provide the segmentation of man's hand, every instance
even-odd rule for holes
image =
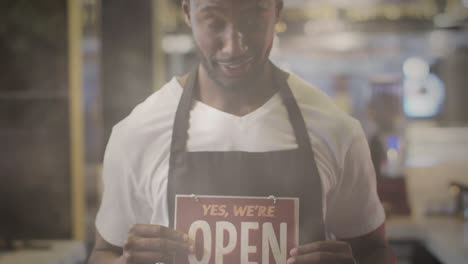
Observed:
[[[126,241],[123,247],[123,253],[120,261],[125,264],[147,264],[145,263],[153,264],[159,262],[167,263],[168,264],[173,262],[173,257],[178,254],[186,255],[194,252],[194,246],[189,240],[188,235],[163,226],[155,225],[134,225],[130,230]]]
[[[339,241],[321,241],[313,243],[300,246],[291,250],[290,252],[291,258],[288,259],[287,264],[354,264],[357,262],[353,256],[352,249],[348,243]]]

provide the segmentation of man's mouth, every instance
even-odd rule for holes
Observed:
[[[237,77],[243,75],[244,75],[250,71],[253,60],[253,57],[249,57],[244,59],[231,62],[218,62],[218,64],[223,72],[227,75],[231,77]]]

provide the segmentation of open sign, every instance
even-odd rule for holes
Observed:
[[[180,264],[237,263],[256,264],[285,263],[289,256],[289,251],[298,245],[298,210],[299,202],[298,198],[275,198],[216,196],[200,196],[196,197],[185,195],[177,195],[175,210],[175,228],[188,234],[190,239],[196,242],[196,253],[186,257],[178,256],[175,263]]]

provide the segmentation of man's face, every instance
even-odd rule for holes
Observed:
[[[187,21],[191,26],[202,64],[210,77],[219,85],[225,88],[236,89],[258,78],[262,73],[269,56],[274,36],[274,26],[278,19],[282,6],[282,0],[191,0],[185,2],[184,9]]]

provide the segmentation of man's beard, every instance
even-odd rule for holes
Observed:
[[[246,75],[245,78],[234,80],[228,82],[224,82],[220,77],[221,73],[215,69],[214,65],[203,55],[199,47],[197,45],[196,48],[197,54],[199,57],[202,65],[206,71],[210,79],[214,82],[221,88],[228,90],[234,90],[238,91],[241,90],[246,89],[259,80],[262,76],[267,64],[269,61],[268,56],[259,60],[254,59],[254,64],[251,72]],[[266,53],[268,55],[272,47],[272,44],[268,49]]]

